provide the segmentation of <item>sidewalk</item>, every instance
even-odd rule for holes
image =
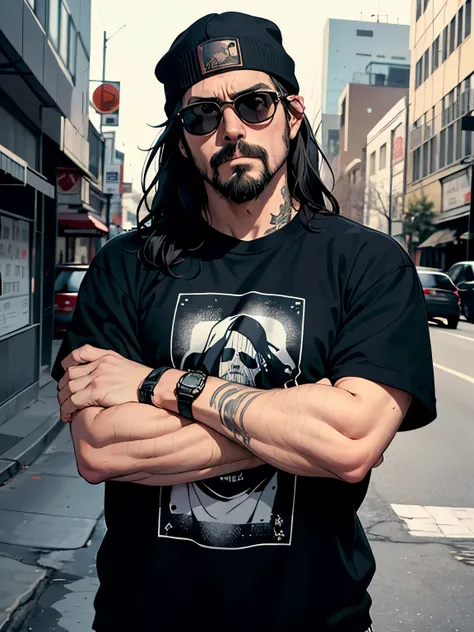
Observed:
[[[0,456],[0,482],[8,481],[0,488],[0,630],[5,630],[14,612],[34,595],[35,591],[41,591],[51,569],[44,561],[53,550],[74,550],[86,546],[103,510],[103,485],[91,486],[80,477],[77,470],[69,426],[60,421],[56,393],[56,383],[52,380],[40,390],[40,399],[31,406],[0,426],[0,445],[8,447]]]
[[[24,467],[30,465],[43,451],[51,442],[61,429],[62,425],[59,416],[59,409],[57,401],[57,385],[52,379],[40,389],[38,400],[30,406],[0,425],[0,485],[7,481]],[[53,341],[53,358],[55,358],[59,349],[60,341]]]

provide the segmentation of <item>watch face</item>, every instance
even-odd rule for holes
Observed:
[[[187,374],[183,382],[188,388],[195,388],[199,386],[202,382],[202,378],[203,379],[201,374],[193,373],[192,372]]]

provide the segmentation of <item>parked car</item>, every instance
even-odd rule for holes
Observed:
[[[56,266],[55,294],[54,317],[54,328],[56,337],[64,334],[71,321],[77,299],[79,289],[88,268],[88,264],[61,264]]]
[[[428,316],[430,320],[438,318],[446,319],[448,328],[453,329],[457,328],[461,313],[460,302],[460,296],[457,288],[447,274],[434,269],[418,267],[417,270],[423,289]]]
[[[453,282],[458,287],[460,295],[462,311],[467,321],[474,324],[474,261],[457,262],[449,269],[447,273]]]

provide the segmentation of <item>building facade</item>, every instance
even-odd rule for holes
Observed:
[[[405,246],[402,223],[404,203],[405,179],[405,156],[408,98],[404,97],[385,115],[367,135],[367,145],[366,152],[367,160],[365,194],[365,204],[364,223],[372,228],[376,229],[391,235],[403,246]]]
[[[88,111],[90,40],[90,0],[8,0],[0,3],[0,270],[2,289],[0,300],[0,424],[36,399],[40,384],[50,370],[53,332],[56,235],[58,223],[57,187],[58,169],[78,170],[80,174],[89,174],[89,130]]]
[[[339,127],[338,122],[340,112],[338,108],[340,95],[349,83],[366,83],[367,66],[372,63],[379,63],[378,74],[385,74],[385,78],[378,77],[378,81],[384,81],[384,85],[398,86],[408,84],[409,48],[409,26],[389,23],[329,19],[325,26],[323,38],[323,52],[321,106],[321,140],[323,149],[329,159],[338,154]]]
[[[424,194],[434,203],[436,231],[425,243],[419,245],[418,260],[425,265],[447,268],[455,262],[465,259],[470,197],[470,169],[466,163],[473,154],[473,133],[462,130],[462,117],[474,113],[474,41],[472,33],[472,0],[413,0],[411,38],[412,64],[415,71],[411,79],[410,91],[407,184],[407,203]]]
[[[342,214],[361,223],[364,221],[366,172],[367,162],[367,153],[366,149],[368,132],[386,115],[389,110],[403,98],[407,96],[408,88],[391,87],[387,86],[355,84],[351,83],[345,88],[340,97],[339,103],[340,111],[340,129],[339,154],[337,162],[337,175],[334,193],[340,205]]]

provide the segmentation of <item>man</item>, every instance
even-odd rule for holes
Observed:
[[[280,30],[269,21],[238,13],[208,14],[179,35],[155,71],[165,87],[167,122],[147,165],[159,156],[159,169],[152,186],[157,188],[151,212],[138,231],[113,238],[96,256],[81,288],[75,314],[55,367],[63,420],[70,421],[79,471],[90,483],[104,482],[107,532],[96,560],[100,586],[95,603],[97,631],[178,630],[365,632],[371,627],[368,587],[374,573],[374,559],[356,514],[365,495],[371,473],[399,429],[421,428],[436,417],[430,343],[424,302],[415,268],[405,252],[391,238],[338,216],[337,203],[318,177],[318,148],[305,114],[292,61],[282,46]]]

